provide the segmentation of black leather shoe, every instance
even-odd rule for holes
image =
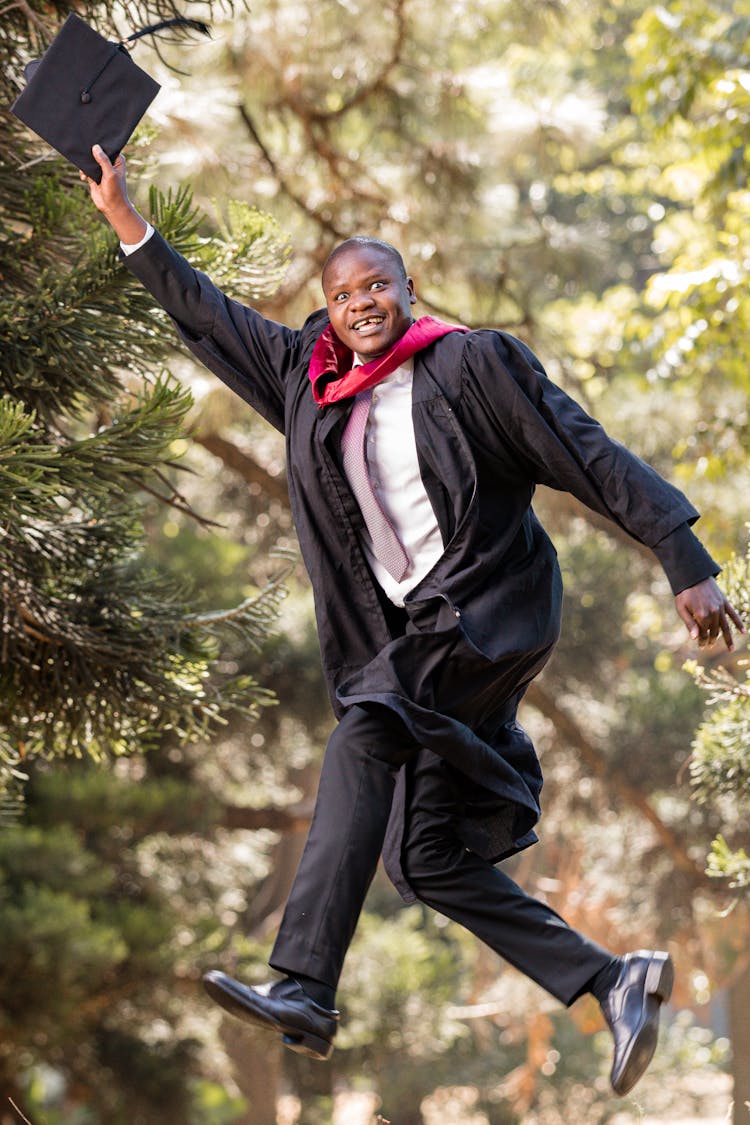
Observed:
[[[248,1023],[279,1032],[285,1045],[297,1052],[322,1060],[329,1059],[333,1049],[333,1040],[338,1029],[339,1013],[322,1007],[305,994],[300,984],[291,978],[255,987],[248,987],[217,970],[212,970],[203,975],[203,983],[208,994],[228,1012]]]
[[[670,998],[674,981],[674,965],[668,953],[639,950],[622,957],[618,979],[600,1005],[614,1038],[614,1057],[610,1080],[615,1093],[621,1096],[627,1094],[642,1076],[650,1063],[656,1049],[661,1004]]]

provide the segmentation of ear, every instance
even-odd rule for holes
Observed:
[[[415,292],[414,283],[412,277],[407,277],[406,282],[406,286],[409,297],[410,304],[416,304],[418,299]]]

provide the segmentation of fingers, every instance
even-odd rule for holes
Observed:
[[[94,158],[102,170],[102,180],[106,175],[114,172],[114,168],[107,155],[99,144],[92,145],[91,151]],[[90,187],[96,185],[96,181],[86,174],[83,170],[79,170],[79,176],[82,182],[84,182]],[[122,158],[118,156],[118,161]]]
[[[112,180],[124,184],[125,180],[126,162],[124,155],[119,153],[113,165],[107,154],[99,144],[95,144],[92,148],[92,154],[102,171],[102,182]]]
[[[702,613],[698,612],[694,613],[694,623],[697,628],[690,633],[695,639],[696,633],[699,647],[711,647],[722,633],[728,647],[732,647],[732,635],[729,623],[722,607],[714,610],[707,610]]]
[[[92,154],[102,170],[103,175],[114,171],[112,163],[107,155],[99,144],[92,145]]]
[[[721,618],[721,630],[726,647],[730,651],[734,650],[734,645],[731,627],[727,618],[723,612]]]
[[[678,613],[689,632],[691,639],[698,640],[700,633],[699,627],[690,610],[685,606],[679,597],[676,601]]]
[[[676,607],[693,640],[701,647],[711,647],[721,636],[729,652],[734,650],[733,627],[740,633],[745,633],[745,626],[739,614],[727,599],[713,579],[708,579],[681,592],[676,599]]]
[[[711,647],[721,635],[728,651],[734,651],[733,624],[741,634],[745,632],[744,624],[738,613],[730,603],[725,601],[718,610],[707,613],[703,616],[696,614],[694,618],[694,626],[691,630],[691,637],[698,640],[699,647]]]
[[[741,616],[731,603],[727,602],[726,605],[726,610],[740,633],[745,634],[746,630],[744,622]]]
[[[734,646],[731,622],[740,634],[744,634],[746,631],[744,623],[740,615],[730,602],[725,601],[721,613],[721,629],[727,649],[733,652]]]

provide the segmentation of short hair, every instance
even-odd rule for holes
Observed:
[[[394,260],[403,279],[407,279],[406,267],[401,253],[391,244],[378,238],[367,236],[354,236],[337,245],[329,254],[322,268],[321,275],[322,280],[328,268],[339,255],[352,249],[360,248],[364,249],[371,248],[379,250],[386,253]]]

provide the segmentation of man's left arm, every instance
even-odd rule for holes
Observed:
[[[675,597],[677,611],[691,635],[701,645],[710,645],[722,635],[728,649],[733,650],[732,625],[744,634],[743,621],[715,581],[720,569],[690,528],[699,515],[684,495],[652,468],[614,439],[583,408],[547,377],[539,361],[526,346],[502,333],[489,332],[472,334],[483,339],[471,365],[471,377],[464,381],[464,395],[481,395],[481,408],[504,434],[535,481],[573,494],[594,510],[606,515],[639,541],[650,547],[663,567]],[[501,371],[511,379],[499,378]]]

